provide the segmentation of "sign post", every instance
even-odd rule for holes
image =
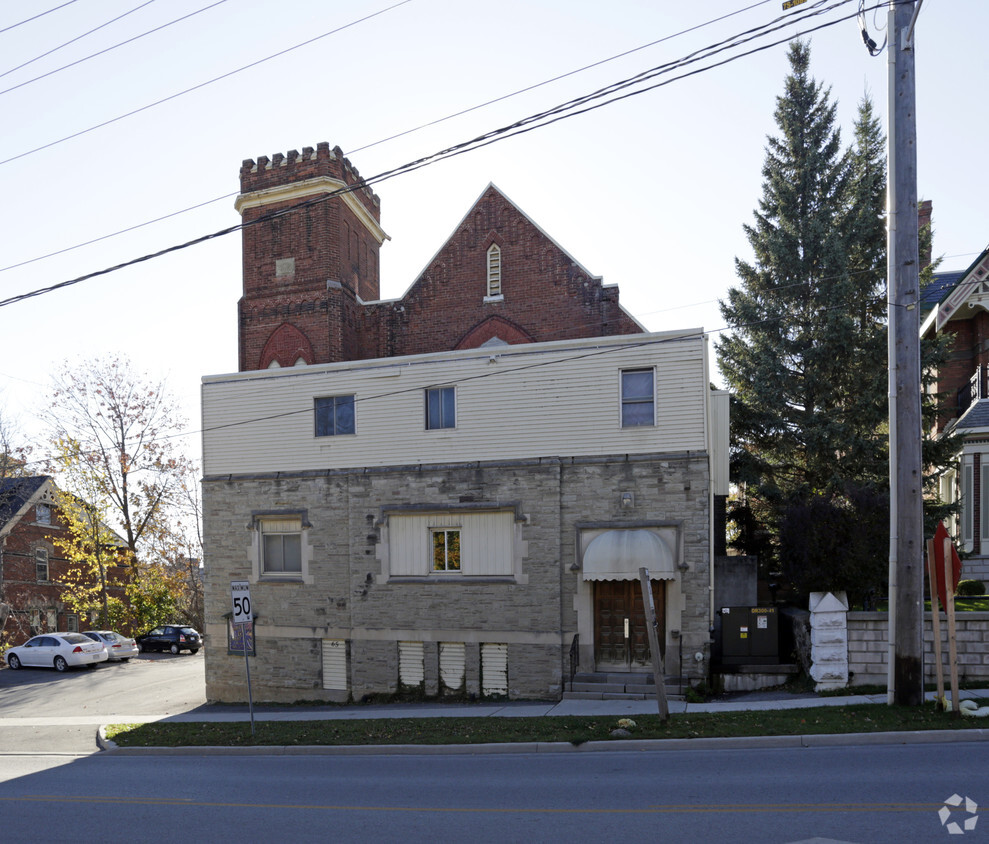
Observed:
[[[639,574],[646,620],[647,631],[653,667],[654,684],[656,693],[658,711],[661,721],[666,722],[669,717],[668,705],[666,696],[664,671],[657,627],[657,622],[649,572],[647,568],[639,567]]]
[[[248,645],[248,625],[253,623],[252,606],[248,581],[231,581],[231,591],[233,612],[232,623],[241,625],[241,639],[245,660],[252,739],[255,735],[253,704],[250,675]]]

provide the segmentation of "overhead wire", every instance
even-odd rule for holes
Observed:
[[[6,71],[0,73],[0,78],[8,75],[48,56],[126,17],[155,2],[155,0],[145,0],[145,2],[109,20],[104,23],[77,36]]]
[[[528,116],[508,125],[362,180],[361,185],[347,186],[299,203],[261,215],[253,220],[236,224],[124,262],[46,287],[0,300],[0,308],[31,298],[42,295],[216,239],[251,226],[264,223],[360,189],[491,144],[613,103],[729,63],[791,40],[790,36],[724,59],[715,63],[654,84],[644,89],[625,93],[590,105],[586,104],[626,88],[631,80],[652,79],[661,72],[670,72],[686,64],[691,64],[723,51],[732,39],[742,39],[735,43],[746,43],[754,39],[758,30],[764,28],[768,33],[780,30],[778,18],[759,28],[755,28],[706,48],[692,53],[679,62],[669,62],[534,115]],[[828,0],[820,0],[798,20],[813,17],[847,4],[853,0],[836,0],[826,8],[818,8]],[[802,34],[818,31],[854,17],[856,13],[811,27]],[[579,110],[573,110],[576,105],[587,105]]]
[[[628,56],[648,48],[709,26],[766,4],[773,0],[761,0],[750,5],[662,38],[658,39],[531,85],[447,115],[367,144],[348,150],[346,154],[351,155],[475,111],[594,68]],[[236,191],[223,196],[190,206],[181,210],[83,242],[0,268],[1,273],[93,244],[178,215],[236,195]]]
[[[149,110],[191,93],[282,56],[327,37],[333,35],[411,2],[413,0],[400,0],[394,4],[288,48],[170,95],[56,140],[7,158],[0,161],[1,166],[48,149]],[[0,95],[14,89],[0,90]],[[218,0],[217,5],[228,0]]]
[[[31,22],[75,3],[78,0],[68,0],[67,2],[48,10],[0,29],[0,34],[10,31],[18,27]]]
[[[227,2],[227,0],[215,0],[215,2],[140,34],[64,65],[0,91],[0,96],[19,89],[38,81],[49,77],[119,48],[193,17]]]

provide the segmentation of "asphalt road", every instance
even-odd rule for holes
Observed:
[[[143,654],[125,663],[102,663],[92,670],[76,669],[60,674],[52,669],[25,668],[15,671],[5,667],[0,672],[0,753],[89,753],[97,751],[94,726],[109,716],[121,721],[120,715],[171,714],[190,711],[205,705],[204,658],[201,652],[195,655]],[[90,723],[78,724],[82,718]]]
[[[961,837],[951,835],[938,814],[954,793],[989,806],[989,786],[984,743],[829,748],[520,754],[516,755],[310,756],[120,756],[108,753],[76,758],[7,756],[0,758],[0,814],[3,838],[8,841],[137,842],[147,841],[234,842],[254,841],[417,842],[660,842],[852,842],[864,844],[987,840],[989,826],[980,826]],[[957,810],[950,817],[959,823],[972,816]]]

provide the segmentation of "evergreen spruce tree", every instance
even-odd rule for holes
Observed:
[[[768,139],[762,194],[753,224],[744,228],[755,259],[750,263],[736,258],[739,286],[731,289],[720,309],[731,331],[716,346],[719,368],[733,396],[732,431],[734,480],[744,484],[745,498],[741,515],[762,525],[757,534],[776,537],[789,510],[820,500],[844,514],[866,499],[870,510],[880,506],[888,472],[884,444],[887,401],[884,314],[885,237],[883,218],[885,183],[882,134],[867,102],[860,110],[854,150],[844,151],[829,90],[809,76],[810,45],[795,41],[788,52],[791,69],[774,113],[779,135]],[[804,571],[827,572],[827,560],[815,559],[812,547],[795,556]],[[838,583],[810,584],[794,578],[802,588],[847,588]]]

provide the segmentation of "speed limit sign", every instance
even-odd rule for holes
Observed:
[[[231,581],[231,588],[233,613],[232,622],[235,624],[244,624],[252,621],[252,612],[249,585],[249,581]]]

